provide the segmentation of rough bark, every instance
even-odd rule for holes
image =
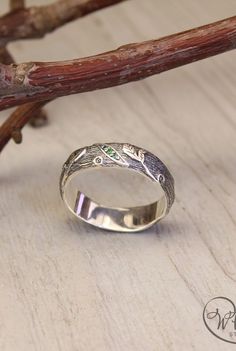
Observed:
[[[0,65],[0,110],[24,103],[42,100],[50,100],[62,96],[115,86],[142,79],[161,72],[234,49],[236,46],[236,16],[184,32],[165,37],[158,40],[154,40],[123,46],[116,50],[94,56],[70,61],[42,63],[38,62],[34,63],[24,63],[17,65]]]

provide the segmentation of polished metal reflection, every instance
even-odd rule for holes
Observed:
[[[110,143],[108,144],[96,144],[78,150],[71,154],[63,167],[60,183],[60,189],[62,197],[72,213],[86,222],[98,227],[109,230],[126,232],[139,231],[149,227],[164,217],[169,211],[174,201],[174,180],[167,168],[156,156],[145,150],[129,144]],[[110,206],[100,201],[95,201],[94,196],[88,191],[84,191],[82,185],[73,187],[73,192],[71,195],[71,186],[73,179],[78,179],[87,170],[101,170],[105,175],[105,171],[113,169],[128,170],[139,174],[150,180],[155,186],[153,201],[148,204],[142,204],[138,206]],[[162,196],[157,200],[157,189],[161,189]],[[97,186],[98,190],[102,183],[98,181]],[[106,189],[112,193],[113,187]]]

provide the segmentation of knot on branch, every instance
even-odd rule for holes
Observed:
[[[30,62],[28,63],[23,63],[18,65],[14,64],[12,64],[12,66],[14,70],[14,83],[19,84],[27,83],[28,75],[33,68],[34,68],[35,64]]]

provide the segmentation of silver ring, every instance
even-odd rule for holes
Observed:
[[[60,180],[60,190],[61,196],[67,206],[72,213],[84,221],[92,225],[103,229],[122,232],[134,232],[144,230],[163,218],[167,215],[174,201],[175,196],[174,189],[174,180],[168,169],[160,159],[151,153],[139,147],[130,144],[116,143],[106,143],[102,144],[95,144],[78,149],[69,156],[63,167]],[[67,190],[72,179],[82,174],[84,170],[92,170],[99,169],[104,171],[112,168],[127,169],[134,172],[137,172],[147,178],[161,189],[162,194],[160,198],[149,204],[131,207],[114,207],[104,206],[87,196],[81,190],[75,189],[72,199],[67,196]]]

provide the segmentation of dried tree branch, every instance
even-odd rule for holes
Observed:
[[[49,5],[43,6],[24,8],[19,9],[13,12],[11,12],[0,18],[0,46],[6,45],[8,42],[21,39],[34,38],[41,38],[46,34],[67,23],[68,22],[84,16],[100,9],[125,1],[126,0],[60,0]]]
[[[184,32],[176,34],[157,40],[153,40],[137,44],[130,44],[113,51],[91,57],[70,61],[51,63],[31,63],[14,66],[1,66],[0,97],[0,109],[31,101],[42,100],[49,100],[61,96],[115,86],[138,80],[159,73],[199,60],[231,50],[236,48],[236,16],[197,28]],[[21,129],[27,122],[30,115],[34,109],[34,104],[29,103],[23,107],[24,117],[19,113],[12,116],[0,127],[0,152],[12,136],[12,130],[16,128]],[[38,106],[42,107],[40,101]]]
[[[236,48],[236,16],[227,19],[184,32],[173,35],[157,40],[153,40],[135,44],[130,44],[119,48],[119,49],[94,56],[69,61],[42,63],[25,63],[13,66],[0,65],[0,110],[23,103],[41,100],[49,100],[62,96],[115,86],[142,79],[155,74],[227,51]]]

